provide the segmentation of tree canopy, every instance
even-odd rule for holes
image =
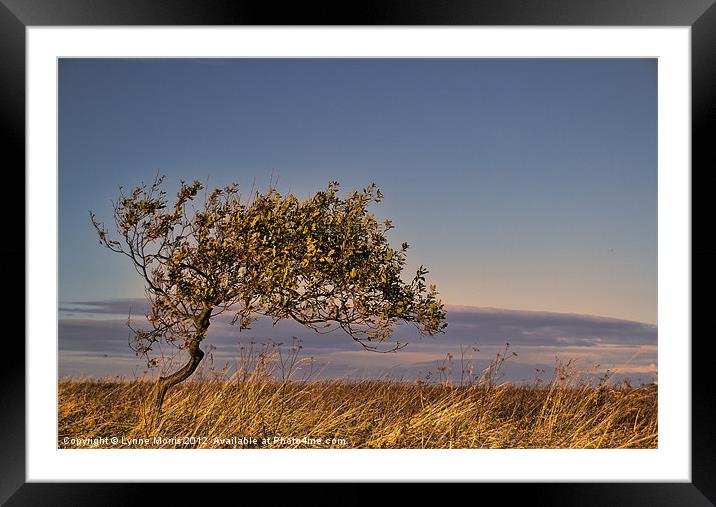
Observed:
[[[227,312],[243,330],[260,314],[274,320],[292,319],[323,334],[339,328],[369,350],[380,350],[376,345],[390,337],[395,323],[411,323],[423,334],[433,335],[444,330],[446,314],[434,285],[425,283],[428,270],[421,266],[407,283],[401,278],[406,262],[407,242],[396,249],[390,246],[387,233],[394,227],[390,221],[379,222],[367,208],[384,197],[374,184],[340,198],[338,182],[330,182],[326,188],[303,200],[291,194],[283,195],[271,186],[265,193],[254,192],[244,200],[236,184],[216,189],[198,199],[203,184],[181,182],[175,199],[169,202],[163,186],[164,177],[157,177],[152,184],[142,184],[127,193],[121,187],[119,197],[113,204],[116,233],[113,237],[92,211],[90,217],[103,246],[128,257],[144,281],[151,308],[147,315],[149,330],[135,330],[134,345],[136,351],[146,356],[160,339],[182,348],[197,349],[213,317]]]

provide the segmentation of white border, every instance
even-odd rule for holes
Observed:
[[[27,273],[27,481],[33,481],[321,480],[620,481],[690,481],[690,349],[690,242],[690,27],[649,28],[464,28],[246,28],[226,27],[204,28],[61,28],[32,27],[27,29],[27,183],[29,191],[27,200],[29,269]],[[46,246],[56,244],[57,176],[57,90],[57,57],[120,57],[301,57],[657,57],[659,61],[659,223],[658,227],[659,347],[659,449],[653,450],[389,450],[56,450],[56,314],[46,310],[57,303],[57,268],[55,250]]]

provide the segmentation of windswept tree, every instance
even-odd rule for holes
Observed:
[[[326,189],[303,201],[270,188],[265,193],[255,192],[244,202],[236,184],[216,189],[202,199],[196,198],[203,184],[181,182],[176,198],[170,204],[162,187],[164,177],[157,177],[151,185],[142,184],[126,194],[121,187],[119,198],[113,204],[116,233],[113,237],[92,211],[90,215],[102,246],[126,256],[145,283],[150,309],[147,315],[148,329],[135,329],[131,342],[136,353],[145,357],[150,367],[157,364],[151,353],[157,343],[166,342],[186,351],[189,361],[176,371],[158,379],[156,405],[161,408],[167,390],[190,377],[205,356],[200,347],[215,316],[226,313],[245,330],[257,316],[266,316],[274,320],[292,319],[323,334],[340,328],[369,351],[385,351],[377,345],[389,338],[396,323],[411,323],[423,334],[433,335],[445,329],[445,312],[434,285],[426,285],[427,270],[421,266],[409,283],[400,278],[406,262],[407,242],[397,250],[391,247],[386,234],[393,227],[390,221],[379,223],[367,207],[382,200],[382,194],[374,185],[340,198],[338,182],[330,182]],[[389,351],[404,346],[398,341]]]

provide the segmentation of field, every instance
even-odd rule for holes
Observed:
[[[59,382],[58,448],[399,448],[657,448],[657,385],[631,386],[628,382],[615,385],[605,379],[595,384],[565,364],[557,367],[551,379],[527,385],[514,385],[498,382],[499,363],[475,381],[452,381],[446,378],[439,382],[379,380],[295,380],[281,368],[286,363],[264,357],[229,376],[224,372],[203,372],[196,381],[183,383],[170,390],[160,416],[152,408],[153,383],[145,379],[117,381],[103,380],[63,380]]]

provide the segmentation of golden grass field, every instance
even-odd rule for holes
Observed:
[[[490,369],[475,382],[404,382],[384,380],[292,380],[290,375],[277,379],[277,361],[264,358],[230,377],[223,372],[199,375],[199,380],[182,383],[169,391],[161,415],[155,418],[152,408],[153,383],[148,380],[63,380],[59,382],[58,447],[63,448],[393,448],[657,448],[657,385],[633,387],[626,382],[616,386],[604,381],[594,385],[577,372],[562,364],[549,381],[527,385],[500,384],[496,379],[497,368]]]

